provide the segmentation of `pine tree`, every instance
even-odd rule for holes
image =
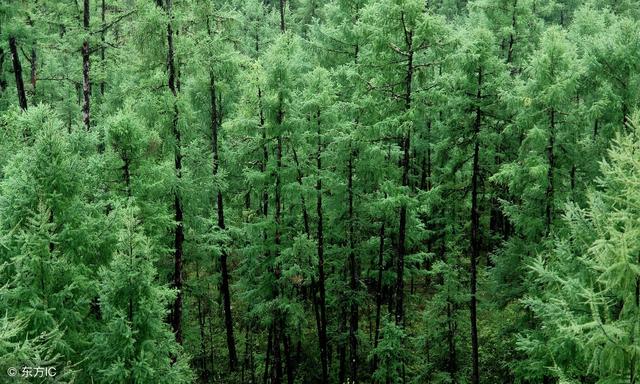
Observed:
[[[91,375],[101,382],[126,383],[186,383],[191,382],[191,372],[188,366],[188,360],[182,353],[179,346],[164,319],[167,313],[167,305],[175,298],[175,292],[156,283],[155,259],[148,240],[141,231],[134,208],[126,207],[119,213],[122,227],[119,232],[117,249],[109,266],[100,270],[100,305],[103,321],[101,326],[93,336],[94,344],[91,349]]]
[[[640,371],[638,363],[638,346],[640,310],[640,280],[637,237],[638,193],[635,179],[640,171],[637,156],[638,146],[637,129],[634,124],[632,133],[618,136],[608,152],[608,158],[601,162],[602,177],[598,179],[596,188],[590,189],[587,207],[581,208],[573,204],[567,204],[564,218],[568,227],[567,233],[556,238],[554,252],[539,256],[531,265],[531,272],[539,289],[538,294],[532,294],[524,301],[542,321],[543,329],[523,334],[519,347],[529,355],[534,363],[525,373],[530,377],[538,377],[544,371],[562,380],[595,380],[600,383],[637,382]],[[553,347],[545,349],[542,344]]]

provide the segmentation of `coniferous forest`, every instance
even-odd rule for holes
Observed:
[[[640,112],[640,1],[626,0],[0,0],[0,383],[35,383],[410,384],[640,384]]]

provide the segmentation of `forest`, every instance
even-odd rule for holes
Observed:
[[[0,383],[209,384],[640,384],[640,0],[0,0]]]

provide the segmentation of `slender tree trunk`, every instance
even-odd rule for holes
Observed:
[[[316,157],[318,178],[316,183],[317,205],[317,215],[318,219],[317,230],[318,275],[319,305],[321,319],[319,336],[321,356],[322,376],[325,381],[328,377],[327,340],[327,331],[325,285],[324,258],[323,208],[322,195],[322,179],[321,175],[322,171],[322,141],[321,134],[320,111],[317,111],[317,150]]]
[[[284,333],[284,327],[281,328],[282,336],[283,349],[285,356],[285,369],[287,377],[287,384],[294,384],[294,365],[292,357],[290,336]]]
[[[375,326],[374,345],[374,349],[377,348],[380,332],[382,297],[382,290],[383,292],[382,282],[384,266],[384,250],[385,228],[384,219],[380,226],[378,261],[378,273],[376,287],[376,307]],[[372,372],[375,372],[378,366],[378,356],[374,355]]]
[[[283,374],[282,369],[282,365],[280,345],[280,341],[281,331],[279,328],[280,319],[276,319],[275,321],[273,333],[273,341],[272,345],[273,351],[273,359],[272,380],[272,384],[281,384]]]
[[[106,72],[105,67],[106,66],[105,59],[105,46],[106,38],[105,40],[106,26],[106,9],[105,0],[101,0],[101,23],[102,27],[101,36],[101,42],[100,57],[102,66],[104,71]],[[103,78],[100,82],[100,95],[103,96],[105,89],[105,82]],[[104,78],[104,73],[103,76]]]
[[[18,99],[20,108],[25,111],[28,108],[23,79],[22,76],[22,68],[17,48],[16,41],[15,37],[9,35],[9,46],[12,58],[13,70],[14,70],[16,85]]]
[[[550,234],[553,217],[554,182],[555,154],[554,155],[555,132],[555,111],[552,107],[549,114],[550,124],[550,129],[548,143],[546,151],[548,164],[547,181],[547,186],[545,198],[546,202],[545,212],[546,210],[545,231],[546,236]]]
[[[88,38],[90,17],[90,7],[89,0],[83,0],[83,25],[84,31],[87,36],[82,45],[82,63],[83,85],[83,96],[82,113],[83,123],[86,130],[90,130],[90,101],[91,87],[89,74],[90,70],[90,55]]]
[[[455,321],[453,318],[453,305],[448,298],[447,307],[447,338],[449,351],[448,352],[448,356],[447,367],[453,384],[457,383],[456,374],[457,376],[457,359],[456,355],[455,334]]]
[[[204,383],[208,383],[209,379],[209,372],[207,364],[206,332],[205,331],[205,318],[204,313],[202,307],[202,295],[198,294],[196,297],[197,303],[197,307],[198,321],[200,336],[200,347],[201,359],[202,379]],[[195,270],[196,274],[196,279],[199,280],[200,279],[199,272],[199,266],[196,260]]]
[[[395,320],[397,325],[404,325],[404,260],[406,252],[406,240],[407,208],[404,202],[400,208],[399,221],[397,270],[396,295],[396,307]],[[413,32],[405,29],[405,38],[407,46],[407,66],[405,80],[405,90],[404,105],[406,113],[410,110],[411,106],[413,71],[413,49],[412,40]],[[406,188],[409,184],[410,152],[410,132],[403,133],[402,144],[403,157],[402,162],[402,186]],[[404,14],[403,16],[403,26],[404,24]]]
[[[339,315],[338,334],[340,338],[337,349],[338,357],[338,383],[346,383],[346,373],[347,369],[346,358],[346,343],[342,339],[345,331],[347,320],[348,313],[347,309],[343,306],[341,306]],[[341,299],[344,300],[344,295]]]
[[[229,357],[229,365],[231,372],[237,369],[237,355],[234,335],[232,314],[231,307],[231,298],[229,284],[229,276],[227,258],[227,252],[223,245],[220,258],[221,278],[221,283],[220,288],[223,300],[225,328],[226,332],[227,346]],[[217,92],[214,75],[210,72],[210,89],[211,111],[212,146],[213,158],[213,176],[217,178],[220,160],[218,141],[220,120],[218,114],[218,107],[216,101],[216,96]],[[216,198],[217,204],[217,225],[222,232],[226,229],[225,224],[223,198],[222,190],[218,190]]]
[[[178,185],[174,194],[174,206],[176,227],[174,234],[174,277],[173,286],[177,291],[177,295],[173,305],[172,318],[172,328],[178,343],[182,344],[182,290],[183,282],[182,273],[184,233],[182,204]],[[168,53],[167,58],[168,86],[174,98],[172,126],[175,142],[175,152],[174,163],[175,171],[179,184],[181,177],[182,164],[181,143],[181,137],[178,125],[178,115],[176,82],[176,74],[174,52],[173,27],[172,26],[173,17],[172,12],[172,0],[166,0],[165,9],[169,19],[167,26],[167,33]]]
[[[512,19],[511,26],[511,31],[509,35],[509,39],[507,57],[507,62],[508,64],[512,63],[513,57],[513,49],[515,41],[515,32],[517,20],[516,14],[517,6],[517,0],[514,0],[513,3]]]
[[[272,341],[273,335],[273,326],[270,326],[268,332],[267,343],[265,363],[264,369],[263,380],[263,384],[267,384],[268,382],[269,375],[270,369],[269,371],[271,360]]]
[[[287,0],[279,0],[279,4],[280,22],[280,29],[283,34],[285,31],[285,1]]]
[[[358,267],[355,253],[354,226],[354,205],[353,182],[353,159],[354,155],[350,142],[349,149],[348,172],[348,192],[349,238],[349,255],[350,277],[351,302],[350,307],[350,326],[349,333],[350,355],[350,379],[352,383],[357,383],[358,364],[357,339],[359,316],[358,309],[357,295]]]
[[[33,90],[33,99],[35,99],[37,80],[37,55],[35,47],[35,42],[32,46],[31,51],[31,56],[30,65],[31,63],[30,79]]]
[[[471,202],[471,238],[470,283],[470,309],[472,360],[472,371],[471,384],[479,384],[478,349],[477,310],[477,263],[479,259],[480,247],[480,228],[478,199],[480,178],[479,151],[479,135],[482,122],[482,113],[479,105],[476,108],[476,113],[474,125],[474,145],[473,160]],[[483,72],[481,67],[478,72],[478,85],[476,100],[479,103],[482,98],[481,89]]]
[[[317,283],[313,275],[311,277],[311,286],[310,286],[312,302],[316,323],[320,353],[320,358],[323,369],[322,372],[322,378],[325,383],[328,379],[328,372],[324,368],[328,366],[326,339],[326,333],[324,338],[322,329],[324,329],[321,317],[317,295]],[[308,212],[306,206],[306,202],[303,194],[301,194],[301,200],[303,223],[305,233],[308,239],[311,239],[310,221]],[[301,171],[296,149],[292,146],[292,151],[297,173],[297,181],[301,188],[303,185],[302,180],[303,176]],[[311,263],[311,258],[309,258],[309,262]]]
[[[0,47],[0,93],[4,92],[7,86],[7,83],[4,74],[4,65],[5,53],[2,47]]]
[[[7,82],[4,71],[4,65],[6,54],[6,52],[0,46],[0,93],[3,93],[7,88]]]

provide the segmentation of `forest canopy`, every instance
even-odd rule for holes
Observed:
[[[640,1],[629,0],[1,0],[0,11],[0,382],[14,383],[443,384],[640,384]]]

